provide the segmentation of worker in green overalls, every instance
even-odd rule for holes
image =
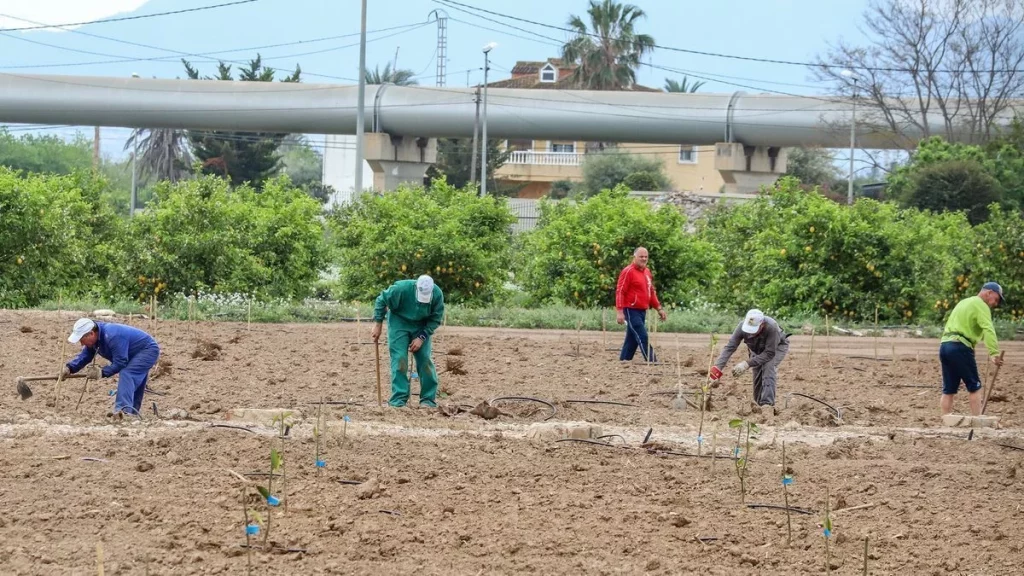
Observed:
[[[375,301],[373,317],[375,323],[370,335],[375,343],[379,341],[386,312],[388,321],[388,344],[391,363],[391,395],[388,404],[393,407],[404,407],[410,396],[410,384],[408,376],[408,353],[413,353],[421,384],[420,393],[420,405],[426,407],[436,407],[436,394],[438,386],[437,372],[431,357],[431,337],[442,321],[444,314],[443,293],[429,275],[422,275],[416,280],[399,280],[382,292]]]

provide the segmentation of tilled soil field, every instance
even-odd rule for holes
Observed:
[[[777,415],[750,412],[750,377],[724,378],[704,419],[702,454],[714,450],[717,458],[696,458],[700,410],[672,408],[679,387],[691,402],[707,371],[709,336],[657,334],[663,364],[618,363],[619,334],[444,328],[433,343],[446,407],[469,406],[500,396],[528,396],[551,402],[557,410],[547,423],[590,422],[615,446],[556,441],[535,432],[551,411],[539,402],[496,402],[503,414],[490,421],[464,412],[449,417],[427,408],[381,409],[376,404],[374,353],[367,324],[285,325],[132,321],[155,334],[163,349],[162,365],[152,373],[144,420],[112,425],[106,418],[113,381],[93,385],[75,410],[84,382],[71,379],[57,398],[53,382],[33,382],[34,397],[22,402],[14,391],[15,377],[56,373],[74,313],[1,311],[0,377],[10,391],[0,396],[0,560],[8,574],[96,574],[99,544],[105,574],[175,574],[246,573],[241,475],[268,470],[270,448],[284,446],[288,489],[273,488],[289,505],[273,509],[268,553],[256,548],[251,557],[254,573],[539,574],[825,574],[863,574],[866,553],[869,574],[1017,574],[1022,570],[1024,541],[1018,533],[1024,501],[1024,452],[999,445],[1024,446],[1021,417],[1023,346],[1007,342],[1007,365],[1000,371],[988,413],[1001,417],[999,430],[981,429],[967,442],[968,430],[942,427],[937,415],[940,376],[936,340],[879,338],[863,338],[826,338],[795,336],[781,372]],[[748,469],[744,501],[732,458],[737,438],[726,422],[740,416],[761,426]],[[292,410],[294,425],[284,441],[269,426],[227,419],[238,407]],[[330,405],[323,470],[315,468],[314,415],[319,398],[352,405]],[[782,444],[790,471],[791,543],[784,510],[747,505],[783,506]],[[827,499],[834,523],[828,562],[822,529]],[[386,346],[381,346],[384,395],[388,394]],[[639,447],[650,430],[653,451]]]

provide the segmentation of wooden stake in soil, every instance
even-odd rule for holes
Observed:
[[[984,415],[991,395],[1001,366],[1000,364],[996,364],[989,382],[983,401],[981,415]],[[973,439],[974,429],[973,426],[969,433],[968,440]],[[1000,352],[999,358],[1001,362],[1005,354],[1005,350]]]
[[[251,331],[251,317],[252,305],[252,301],[251,296],[247,302],[248,307],[247,314],[247,331]]]
[[[833,367],[832,359],[831,354],[831,348],[830,329],[829,316],[826,314],[825,319],[826,334],[827,352],[827,357],[829,364],[830,368]]]
[[[862,576],[866,576],[868,575],[869,539],[868,537],[865,537],[864,542],[863,568]]]
[[[711,463],[711,468],[710,472],[712,477],[714,476],[715,465],[717,450],[717,435],[719,424],[716,420],[713,432],[712,442]]]
[[[878,358],[878,306],[877,303],[875,308],[874,323],[874,357],[877,362]]]
[[[96,551],[97,572],[98,576],[104,576],[104,555],[103,551],[102,542],[97,542]]]
[[[606,314],[606,310],[602,308],[602,317],[601,321],[602,331],[602,347],[607,349],[607,337]]]
[[[61,389],[64,373],[63,369],[66,361],[66,349],[67,339],[62,337],[61,349],[60,370],[55,388],[55,402],[54,406],[56,409],[59,405],[59,402],[61,398]]]
[[[376,370],[376,387],[378,403],[378,407],[382,407],[381,373],[380,362],[379,340],[375,344]]]
[[[786,509],[787,521],[787,546],[791,546],[792,535],[791,518],[791,514],[788,497],[788,486],[792,479],[787,473],[787,466],[785,442],[784,440],[782,443],[782,480],[784,495],[784,504]]]
[[[360,311],[358,306],[358,302],[355,303],[356,313],[357,335],[357,344],[361,344],[361,316]]]
[[[816,327],[812,326],[812,329],[810,341],[810,346],[808,354],[808,366],[811,366],[813,362],[814,348],[814,341],[815,337]]]

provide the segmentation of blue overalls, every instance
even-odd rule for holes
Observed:
[[[76,373],[90,363],[97,353],[112,363],[102,368],[102,377],[107,378],[117,374],[119,378],[115,400],[114,413],[122,412],[139,416],[148,379],[149,370],[155,365],[159,357],[160,349],[153,337],[139,329],[128,325],[100,322],[96,322],[98,329],[98,337],[94,348],[84,347],[80,354],[66,365],[72,373]]]

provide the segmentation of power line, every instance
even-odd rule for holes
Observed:
[[[237,1],[213,5],[148,14],[119,17],[88,21],[46,25],[40,25],[10,28],[1,28],[0,32],[9,32],[35,30],[76,26],[82,26],[123,21],[127,21],[182,14],[208,10],[225,7],[253,3],[259,0],[237,0]]]
[[[703,56],[744,61],[796,66],[823,69],[833,68],[883,72],[906,72],[910,73],[929,72],[958,73],[958,71],[944,70],[936,70],[932,71],[909,68],[900,68],[878,67],[821,62],[816,63],[746,56],[682,48],[655,44],[653,47],[665,50]],[[584,35],[600,39],[599,35],[548,24],[514,16],[462,3],[455,0],[433,0],[449,8],[458,9],[458,6],[512,20],[578,35]],[[989,70],[973,70],[974,73],[1015,73],[1024,71],[1020,69],[993,69]],[[524,29],[516,28],[525,32],[536,35],[537,34]]]

